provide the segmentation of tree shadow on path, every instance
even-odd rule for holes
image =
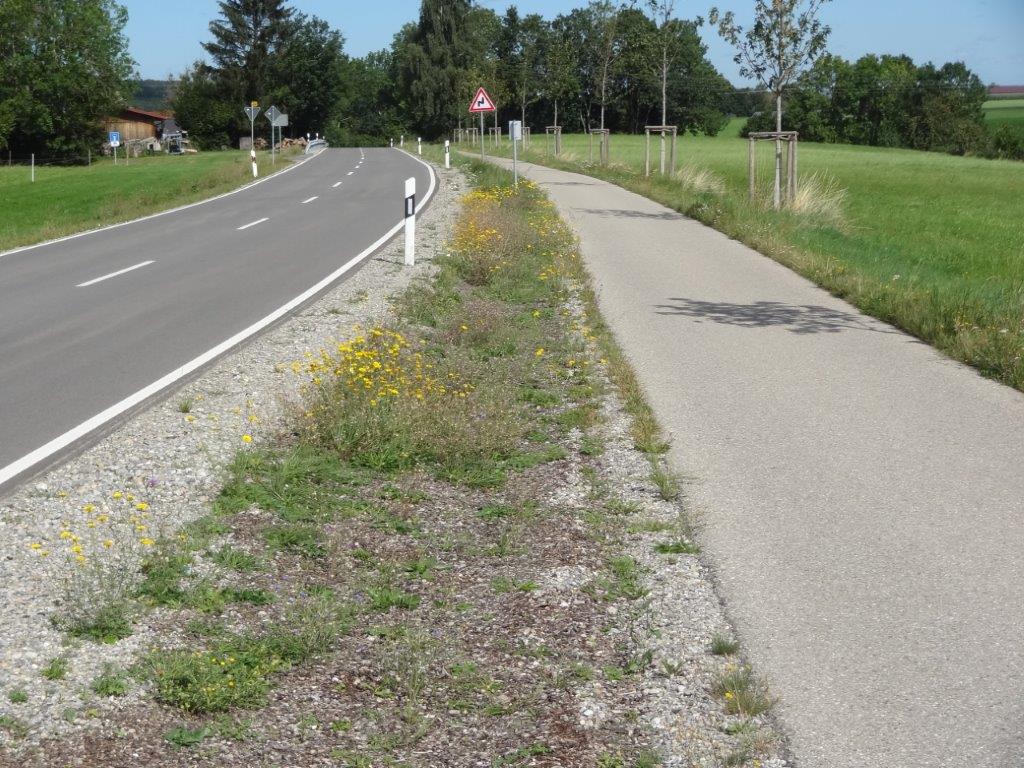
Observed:
[[[876,323],[870,324],[860,315],[815,305],[795,305],[771,301],[760,301],[749,304],[702,301],[675,297],[669,299],[670,304],[655,305],[658,314],[692,318],[698,322],[709,321],[721,324],[752,328],[780,327],[797,334],[836,333],[849,330],[867,331],[876,333],[899,334],[899,330],[886,328]]]

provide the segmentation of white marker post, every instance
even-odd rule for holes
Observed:
[[[450,141],[446,139],[445,144],[444,152],[445,168],[450,170]]]
[[[404,134],[403,134],[401,135],[400,136],[400,148],[404,148]]]
[[[418,155],[422,156],[422,141],[421,137],[417,137],[417,145]]]
[[[392,137],[390,140],[389,138],[389,148],[394,148],[394,141]]]
[[[509,134],[512,141],[513,149],[513,163],[514,185],[518,188],[518,143],[522,136],[522,125],[521,121],[509,121]]]
[[[249,107],[244,108],[245,114],[249,117],[251,130],[250,139],[250,156],[251,160],[253,177],[256,178],[258,174],[258,170],[256,161],[255,140],[255,132],[254,130],[255,120],[262,110],[256,101],[252,101]]]
[[[415,222],[416,204],[415,200],[416,188],[416,178],[412,177],[405,180],[404,220],[405,242],[405,265],[413,266],[415,262]]]

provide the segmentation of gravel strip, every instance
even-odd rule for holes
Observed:
[[[85,523],[87,504],[97,508],[91,514],[122,509],[125,503],[148,505],[145,523],[155,533],[169,533],[206,513],[219,488],[222,469],[249,436],[255,441],[281,421],[288,404],[295,402],[300,378],[290,375],[287,366],[332,338],[348,337],[354,324],[369,324],[388,313],[388,298],[431,271],[434,254],[447,241],[450,223],[468,183],[458,172],[439,170],[439,188],[417,227],[417,266],[404,267],[401,236],[366,261],[356,273],[293,316],[225,358],[162,401],[121,425],[92,448],[14,492],[0,503],[0,716],[12,718],[20,725],[7,729],[0,718],[0,746],[12,741],[12,730],[28,729],[18,746],[26,746],[73,729],[73,713],[84,711],[89,721],[99,708],[131,709],[132,697],[114,701],[92,697],[88,686],[107,664],[125,665],[155,641],[142,630],[112,646],[71,640],[50,621],[64,598],[62,585],[68,562],[58,553],[66,548],[60,537],[66,526],[79,530]],[[67,677],[61,681],[45,680],[41,670],[57,656],[68,659]],[[124,548],[125,568],[138,560],[139,548]],[[11,692],[25,692],[26,702],[10,701]],[[52,554],[42,558],[33,544]]]

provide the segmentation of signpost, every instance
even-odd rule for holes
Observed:
[[[477,91],[475,96],[469,107],[469,114],[479,114],[480,124],[481,150],[481,158],[484,159],[484,114],[488,112],[496,112],[496,108],[493,101],[484,88],[480,87]]]
[[[114,164],[117,165],[117,149],[120,145],[121,141],[121,137],[120,132],[114,131],[110,131],[108,134],[109,143],[113,149],[114,157]]]
[[[509,122],[509,135],[512,142],[513,152],[513,163],[514,185],[518,188],[518,170],[517,166],[518,156],[518,143],[522,138],[522,122],[514,120]]]
[[[274,104],[263,113],[270,123],[271,131],[271,143],[272,165],[276,165],[275,142],[275,132],[276,120],[281,114],[280,110]]]
[[[250,106],[243,108],[250,120],[251,130],[251,155],[253,178],[257,177],[258,173],[255,154],[254,131],[254,125],[256,117],[260,114],[261,110],[257,101],[252,101]]]

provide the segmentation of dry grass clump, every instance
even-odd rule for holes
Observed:
[[[685,189],[697,194],[706,193],[710,194],[721,195],[726,192],[726,184],[724,179],[705,167],[689,164],[682,166],[676,173],[675,177]]]
[[[800,180],[795,200],[789,206],[794,213],[814,219],[817,223],[842,228],[845,222],[843,211],[848,190],[839,186],[838,181],[831,175],[815,173]]]

